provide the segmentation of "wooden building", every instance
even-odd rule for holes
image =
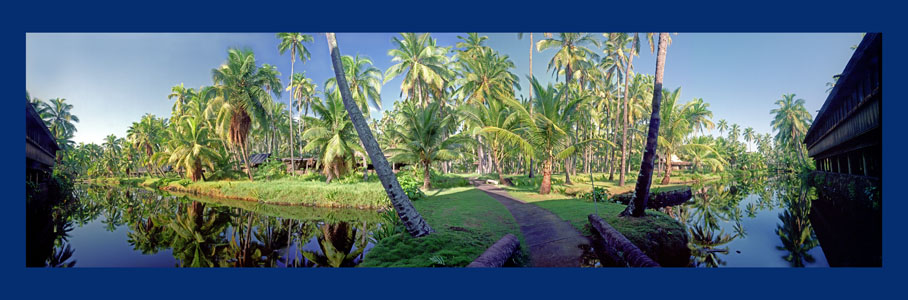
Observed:
[[[27,181],[34,182],[42,181],[50,175],[56,161],[56,152],[60,149],[56,142],[54,137],[49,130],[42,119],[34,109],[31,103],[26,100],[26,177]]]
[[[882,38],[880,33],[867,33],[854,52],[833,89],[818,113],[804,140],[810,157],[814,158],[817,170],[833,173],[881,178],[882,156],[882,143],[881,126],[882,108],[881,104],[882,58]]]

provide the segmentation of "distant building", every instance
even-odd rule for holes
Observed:
[[[56,152],[60,149],[56,142],[54,137],[46,126],[44,122],[30,103],[26,100],[26,181],[37,183],[44,180],[51,174],[56,160]]]
[[[882,69],[882,38],[880,33],[867,33],[855,51],[808,131],[804,140],[810,157],[814,158],[817,170],[834,173],[880,178],[882,174],[881,130],[882,124],[881,89]]]

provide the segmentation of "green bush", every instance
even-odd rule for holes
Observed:
[[[407,195],[410,200],[417,200],[425,197],[425,195],[420,188],[422,184],[421,180],[418,180],[408,174],[404,174],[403,176],[398,176],[398,181],[401,186],[403,190]]]
[[[457,187],[470,186],[468,179],[452,174],[441,174],[434,169],[430,169],[430,177],[431,187],[434,189],[444,189]],[[402,168],[397,174],[398,178],[404,176],[413,178],[419,182],[421,187],[424,176],[424,168],[417,166],[410,165]]]
[[[261,164],[256,168],[253,177],[258,180],[262,180],[263,179],[268,180],[279,179],[287,175],[286,166],[281,161],[274,159]]]
[[[601,202],[605,201],[608,197],[607,191],[603,188],[599,187],[595,187],[591,192],[581,193],[580,198],[587,202]]]

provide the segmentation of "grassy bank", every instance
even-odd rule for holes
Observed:
[[[383,240],[370,251],[360,266],[367,267],[393,267],[466,266],[507,233],[520,237],[522,250],[527,248],[516,221],[506,208],[483,192],[472,187],[461,187],[444,190],[429,191],[426,198],[414,201],[414,206],[437,233],[419,238],[413,238],[403,231]],[[528,257],[525,251],[511,263],[521,265],[527,264]]]
[[[329,184],[321,181],[311,181],[288,177],[274,180],[247,181],[243,180],[231,181],[193,182],[183,179],[169,178],[145,177],[143,178],[96,178],[85,181],[89,183],[115,185],[134,185],[201,196],[257,202],[279,205],[295,205],[337,208],[382,209],[390,208],[390,201],[381,185],[378,181],[353,183],[333,183]]]

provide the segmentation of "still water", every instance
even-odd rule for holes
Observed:
[[[47,253],[44,264],[52,266],[93,267],[350,267],[358,265],[376,242],[370,233],[378,228],[381,218],[379,213],[374,211],[287,206],[277,206],[241,201],[214,199],[176,195],[141,188],[79,185],[75,190],[75,199],[57,208],[44,225],[50,228],[40,241],[29,240],[27,247],[28,254]],[[34,265],[36,260],[29,258],[29,264]]]
[[[874,247],[828,242],[828,249],[817,236],[814,226],[810,220],[819,214],[815,206],[828,204],[827,199],[818,198],[817,188],[812,186],[796,175],[769,177],[739,178],[692,185],[693,198],[683,205],[662,209],[687,226],[689,237],[689,246],[692,252],[691,265],[698,267],[825,267],[838,265],[827,261],[827,252],[833,251],[863,255]],[[867,236],[867,232],[859,232],[858,235]],[[838,233],[839,238],[850,238]],[[843,245],[848,249],[838,249]]]

